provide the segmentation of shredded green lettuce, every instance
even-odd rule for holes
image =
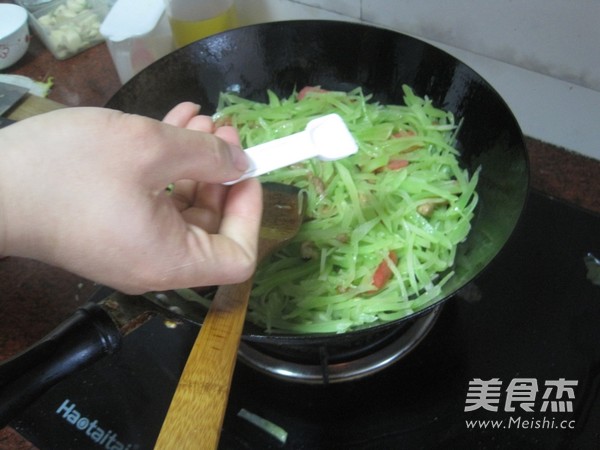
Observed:
[[[245,148],[301,131],[310,120],[334,112],[342,117],[360,147],[358,153],[342,160],[326,162],[314,159],[263,175],[260,180],[297,185],[307,196],[306,219],[294,240],[258,267],[247,318],[270,332],[313,333],[341,333],[374,323],[395,320],[418,311],[439,295],[442,286],[451,276],[457,245],[467,237],[478,199],[476,191],[479,170],[471,174],[460,166],[454,139],[458,128],[452,113],[436,108],[429,99],[419,97],[407,86],[403,86],[405,105],[384,105],[373,101],[359,87],[349,92],[325,91],[315,88],[294,92],[287,98],[280,98],[269,90],[266,103],[252,101],[231,93],[222,93],[214,121],[236,127]]]
[[[243,418],[272,436],[276,439],[283,444],[285,444],[287,440],[288,434],[286,430],[270,421],[247,410],[243,408],[237,413],[239,417]]]

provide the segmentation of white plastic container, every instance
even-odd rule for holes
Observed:
[[[58,60],[66,59],[100,43],[104,40],[99,31],[99,28],[114,0],[17,0],[19,4],[28,10],[31,26],[45,45]]]
[[[107,45],[121,82],[125,83],[136,74],[153,62],[157,60],[174,50],[174,46],[170,27],[165,11],[165,6],[162,0],[118,0],[108,14],[99,30],[106,40]]]

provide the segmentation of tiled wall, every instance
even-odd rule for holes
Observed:
[[[351,20],[360,20],[483,55],[579,85],[600,91],[600,2],[596,0],[529,0],[525,1],[503,0],[285,0],[265,3],[280,4],[273,10],[295,9],[301,13],[310,12],[317,16],[338,15]]]
[[[237,0],[239,15],[245,23],[295,19],[325,19],[358,21],[394,30],[423,39],[447,51],[473,67],[497,89],[512,108],[526,134],[600,159],[600,132],[596,131],[600,120],[600,0],[594,0],[302,0]]]

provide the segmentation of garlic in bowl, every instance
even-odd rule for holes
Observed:
[[[27,23],[27,11],[23,8],[17,5],[0,3],[0,70],[10,67],[15,63],[24,55],[28,48],[29,44],[29,31]]]
[[[21,0],[20,3],[27,8],[30,14],[32,27],[45,45],[57,59],[66,59],[105,40],[98,30],[114,1],[110,0],[53,0],[44,2],[27,0]]]

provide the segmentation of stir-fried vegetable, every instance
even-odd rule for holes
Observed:
[[[384,105],[374,102],[358,88],[348,93],[328,91],[318,88],[305,88],[287,98],[280,98],[268,91],[268,103],[254,102],[229,93],[223,94],[215,120],[219,123],[228,123],[238,128],[244,148],[303,130],[309,120],[335,111],[342,117],[359,145],[359,153],[346,159],[330,162],[311,160],[264,175],[261,180],[294,184],[307,193],[306,221],[295,239],[258,268],[250,302],[249,319],[271,332],[343,332],[375,322],[395,320],[419,310],[438,295],[441,287],[451,275],[457,245],[467,237],[477,200],[476,187],[479,172],[470,174],[458,164],[458,152],[453,146],[456,127],[453,115],[433,106],[430,100],[416,96],[409,87],[404,86],[405,105]]]
[[[243,408],[238,412],[238,416],[243,418],[256,426],[275,438],[276,439],[283,444],[285,444],[287,439],[288,435],[287,431],[279,426],[268,420],[261,417],[256,414],[250,412]]]

